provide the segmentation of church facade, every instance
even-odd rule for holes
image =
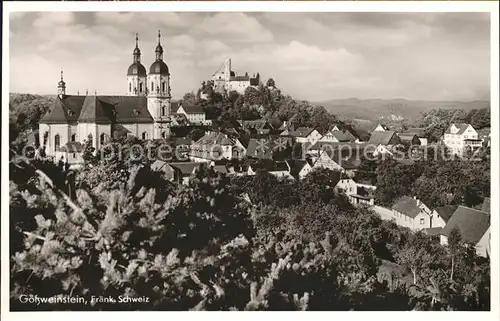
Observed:
[[[156,139],[167,138],[170,134],[171,97],[170,78],[169,68],[163,60],[163,48],[161,44],[161,36],[159,31],[158,36],[158,44],[155,50],[156,58],[150,67],[148,74],[141,62],[141,53],[138,43],[138,38],[136,34],[136,44],[133,54],[133,63],[129,66],[126,77],[127,83],[127,95],[117,96],[87,95],[66,95],[66,84],[61,70],[61,79],[58,84],[58,95],[54,104],[50,111],[41,118],[39,125],[40,144],[47,156],[60,157],[62,151],[69,151],[73,146],[73,154],[75,146],[80,146],[87,141],[91,141],[94,148],[98,149],[107,144],[110,138],[114,138],[126,135],[133,135],[143,139]]]

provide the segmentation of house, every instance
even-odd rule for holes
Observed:
[[[296,141],[296,142],[313,144],[317,142],[322,136],[316,129],[308,127],[300,127],[295,130],[288,133],[289,136],[295,137]],[[284,135],[283,133],[280,135]]]
[[[399,133],[398,135],[402,143],[410,145],[420,145],[421,143],[420,139],[419,138],[416,134],[412,133]]]
[[[80,142],[67,142],[66,144],[56,150],[54,156],[55,161],[63,160],[63,162],[68,164],[72,166],[78,165],[83,163],[82,155],[84,147]]]
[[[374,204],[374,197],[372,196],[368,196],[355,194],[353,195],[348,195],[348,197],[351,203],[356,206],[363,205],[369,206],[373,206]]]
[[[275,159],[275,160],[288,158],[292,155],[293,139],[289,137],[270,137],[266,138],[251,138],[246,149],[246,155],[248,158],[261,159]]]
[[[477,254],[484,257],[488,257],[491,255],[490,248],[490,217],[489,213],[462,206],[458,206],[458,207],[451,217],[442,231],[440,237],[440,242],[443,246],[448,244],[448,240],[451,230],[456,229],[460,232],[462,241],[471,244],[475,245]]]
[[[390,131],[389,127],[384,124],[378,124],[376,128],[375,127],[374,132],[377,132]]]
[[[425,129],[423,128],[410,128],[403,134],[415,134],[418,138],[420,141],[420,145],[423,146],[427,146],[428,142],[428,140],[425,134]]]
[[[205,125],[209,125],[211,124],[211,120],[206,120],[206,115],[204,111],[202,106],[196,105],[189,105],[181,103],[178,106],[177,110],[172,110],[173,113],[180,115],[184,115],[191,124]]]
[[[343,125],[339,124],[338,125],[334,125],[329,131],[329,132],[334,131],[339,131],[341,132],[348,137],[350,142],[355,142],[357,143],[361,141],[360,137],[357,131],[350,125],[342,124]]]
[[[218,160],[222,160],[241,159],[246,153],[246,149],[237,138],[230,137],[226,134],[219,132],[209,131],[201,138],[193,144],[191,146],[191,150],[189,155],[191,160],[195,162],[206,162]]]
[[[342,177],[338,183],[337,184],[335,188],[337,191],[342,192],[347,195],[356,195],[357,193],[357,185],[353,179],[346,177]]]
[[[313,169],[320,168],[324,168],[337,171],[344,172],[344,168],[334,161],[328,154],[329,153],[325,151],[323,152],[322,152],[318,158],[314,159],[313,158],[313,163],[312,167]]]
[[[401,144],[401,140],[396,132],[392,131],[374,131],[370,137],[368,144],[376,147],[375,152],[374,150],[373,155],[388,155],[386,154],[392,155],[392,152],[390,150],[392,146],[396,145]]]
[[[457,205],[448,205],[446,206],[438,207],[433,210],[432,220],[430,228],[444,227],[458,207]]]
[[[334,125],[326,134],[321,137],[320,142],[329,142],[333,143],[346,142],[359,142],[359,139],[353,130],[349,130],[346,126],[343,127],[339,125]]]
[[[482,147],[483,140],[479,138],[476,130],[469,124],[462,123],[456,124],[452,123],[445,132],[442,140],[445,146],[449,149],[451,154],[459,156],[463,156],[465,152],[470,151],[474,151]]]
[[[402,226],[407,227],[413,230],[420,230],[431,227],[432,217],[432,213],[430,209],[423,203],[418,199],[407,196],[403,196],[394,203],[392,210],[393,218],[397,224]]]
[[[284,160],[279,162],[259,163],[249,165],[247,175],[251,176],[255,175],[260,171],[267,171],[272,175],[278,178],[295,179],[290,173],[290,169],[288,165]]]
[[[286,162],[288,166],[290,175],[296,179],[302,179],[312,170],[312,166],[311,165],[307,160],[291,159],[287,159]]]
[[[161,172],[164,178],[171,181],[184,184],[188,184],[191,176],[203,165],[197,162],[173,162],[169,163],[161,160],[156,160],[151,166],[152,171]]]

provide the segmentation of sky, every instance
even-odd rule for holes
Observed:
[[[369,99],[373,98],[388,99],[400,98],[423,100],[469,100],[488,99],[490,89],[490,13],[260,13],[116,12],[15,12],[10,15],[10,92],[49,94],[56,94],[61,68],[67,85],[67,94],[83,94],[85,90],[102,95],[126,95],[126,72],[133,59],[132,52],[135,46],[135,34],[139,33],[139,46],[142,52],[141,61],[148,71],[153,60],[158,31],[161,30],[165,61],[170,69],[173,99],[180,99],[185,93],[197,90],[203,80],[209,80],[226,59],[231,57],[233,69],[238,75],[259,73],[264,82],[272,77],[278,87],[295,98],[315,101],[349,98]]]

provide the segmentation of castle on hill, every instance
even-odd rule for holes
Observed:
[[[258,86],[260,82],[260,77],[259,73],[255,74],[251,77],[246,73],[242,76],[238,76],[231,68],[231,60],[229,57],[220,68],[213,74],[212,79],[214,86],[214,91],[221,93],[233,91],[237,91],[239,93],[243,95],[247,87],[254,86]]]
[[[143,139],[152,139],[167,138],[170,134],[171,112],[172,108],[170,76],[168,65],[163,61],[163,51],[160,32],[158,32],[158,43],[155,50],[156,57],[149,69],[149,74],[141,61],[141,51],[139,47],[137,34],[132,64],[128,68],[126,76],[127,86],[126,95],[120,96],[86,95],[66,95],[66,84],[61,70],[61,78],[57,85],[58,94],[53,107],[50,111],[41,118],[39,125],[39,141],[47,156],[62,157],[70,163],[78,162],[84,141],[90,141],[97,150],[106,144],[110,138],[126,135],[133,135]],[[179,106],[173,106],[176,111]]]

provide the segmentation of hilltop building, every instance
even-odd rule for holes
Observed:
[[[128,68],[126,76],[127,86],[126,95],[118,96],[91,95],[67,95],[65,82],[61,70],[61,79],[58,83],[58,95],[54,104],[50,111],[41,118],[39,127],[40,143],[48,156],[59,157],[72,153],[72,159],[78,159],[76,154],[82,151],[77,147],[73,153],[70,146],[82,146],[74,142],[83,143],[89,140],[94,148],[98,149],[107,143],[109,139],[125,135],[134,135],[143,139],[154,139],[165,138],[170,135],[171,95],[171,89],[169,68],[163,60],[163,48],[161,44],[161,36],[158,32],[158,43],[155,50],[156,58],[149,68],[149,74],[141,61],[141,51],[139,47],[137,34],[132,64]]]
[[[242,95],[248,87],[253,86],[258,86],[260,82],[260,77],[259,73],[255,74],[251,77],[246,73],[242,76],[238,76],[231,68],[231,60],[229,57],[220,68],[213,74],[212,79],[214,83],[214,90],[220,93],[228,92],[232,91],[236,91]]]

